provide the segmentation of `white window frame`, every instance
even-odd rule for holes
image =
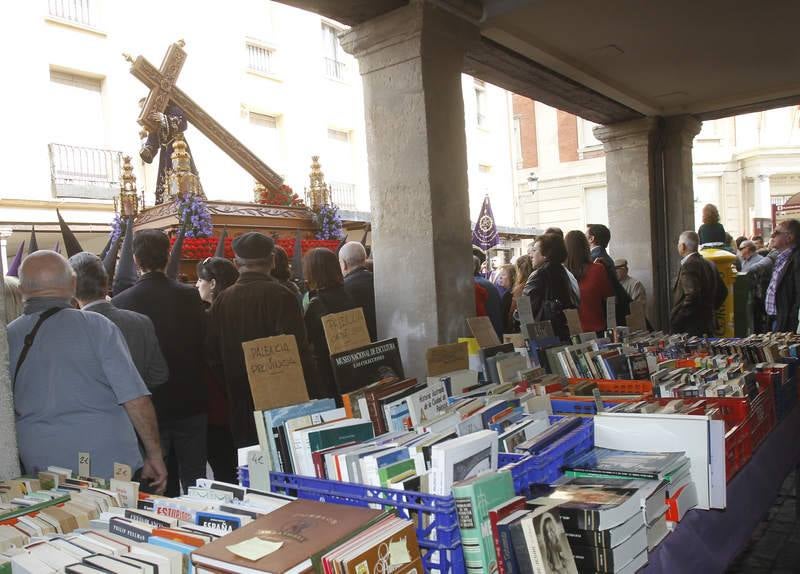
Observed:
[[[522,169],[524,166],[524,162],[521,137],[522,136],[521,115],[514,115],[512,121],[512,151],[514,163],[516,169]]]
[[[47,21],[104,36],[107,35],[101,30],[102,16],[102,0],[48,0],[48,6],[45,18]],[[83,20],[75,18],[70,18],[69,15],[64,15],[65,9],[71,5],[77,10],[78,4],[85,5],[88,18]]]
[[[350,78],[350,66],[348,62],[344,51],[337,36],[346,29],[326,19],[321,19],[320,28],[322,36],[322,54],[323,72],[326,78],[339,82],[348,83]],[[332,31],[332,35],[335,41],[333,45],[333,55],[329,50],[327,29]]]
[[[587,152],[595,152],[603,149],[602,142],[592,143],[587,143],[584,131],[585,131],[587,124],[594,122],[589,122],[580,116],[576,116],[577,120],[578,148],[578,155],[580,160],[584,159],[584,154]]]
[[[475,111],[476,125],[481,129],[488,131],[489,127],[488,98],[488,94],[485,83],[476,79],[473,86],[475,98]],[[484,106],[482,111],[481,101],[483,101]]]
[[[273,44],[249,37],[245,39],[245,66],[247,73],[272,79],[279,79],[279,67],[278,52],[276,48]],[[251,48],[258,50],[263,50],[269,53],[270,70],[266,71],[255,68],[251,66],[251,56],[250,52]]]

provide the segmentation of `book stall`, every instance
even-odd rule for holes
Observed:
[[[93,478],[86,460],[77,476],[62,467],[0,483],[0,573],[205,573],[317,572],[328,574],[405,573],[722,572],[745,545],[787,475],[800,461],[796,376],[800,336],[789,334],[756,335],[741,339],[705,339],[615,328],[604,334],[576,333],[569,345],[556,339],[548,322],[524,324],[523,333],[499,340],[485,317],[467,320],[473,337],[428,349],[426,378],[407,378],[396,339],[370,342],[360,309],[324,317],[324,326],[340,398],[307,399],[296,345],[283,336],[244,343],[260,444],[239,450],[240,485],[203,479],[175,499],[140,493],[129,468],[117,464],[114,477]]]

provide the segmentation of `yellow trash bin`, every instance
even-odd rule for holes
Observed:
[[[736,271],[734,264],[737,257],[727,250],[712,248],[705,248],[698,251],[704,258],[714,263],[722,278],[728,293],[723,305],[716,311],[715,318],[715,335],[719,337],[734,337],[734,286],[736,278]]]

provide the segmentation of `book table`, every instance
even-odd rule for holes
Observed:
[[[723,574],[728,566],[747,545],[756,527],[770,509],[787,475],[800,464],[800,407],[796,407],[774,428],[748,462],[727,485],[727,508],[723,510],[689,510],[677,527],[649,556],[649,564],[639,572],[649,574],[662,573],[667,574],[697,572],[708,574]]]

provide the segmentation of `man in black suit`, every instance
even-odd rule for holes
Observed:
[[[92,253],[82,252],[70,257],[69,262],[77,276],[75,297],[82,310],[98,313],[106,317],[120,329],[126,342],[135,366],[150,392],[167,381],[169,373],[166,361],[162,354],[152,321],[145,315],[131,311],[116,308],[106,298],[108,286],[108,278],[102,260]]]
[[[714,336],[714,313],[724,299],[721,292],[724,287],[713,264],[705,259],[698,253],[699,237],[694,231],[685,231],[680,236],[678,243],[678,252],[682,258],[681,265],[673,290],[673,302],[670,320],[672,333],[685,333],[695,336]]]
[[[360,242],[347,242],[339,251],[339,260],[344,280],[344,289],[356,305],[363,308],[368,330],[372,341],[377,341],[376,314],[373,273],[366,268],[366,262],[367,256],[365,248]]]
[[[152,320],[160,347],[167,362],[169,373],[168,381],[153,393],[161,434],[162,450],[166,456],[173,448],[177,461],[179,478],[184,490],[206,475],[207,390],[203,376],[204,336],[204,320],[200,296],[194,287],[181,284],[167,277],[164,272],[167,263],[170,246],[168,236],[161,230],[144,230],[136,233],[133,240],[133,253],[135,262],[142,274],[136,284],[114,297],[111,302],[117,307],[144,314]],[[167,491],[168,497],[179,494]]]

